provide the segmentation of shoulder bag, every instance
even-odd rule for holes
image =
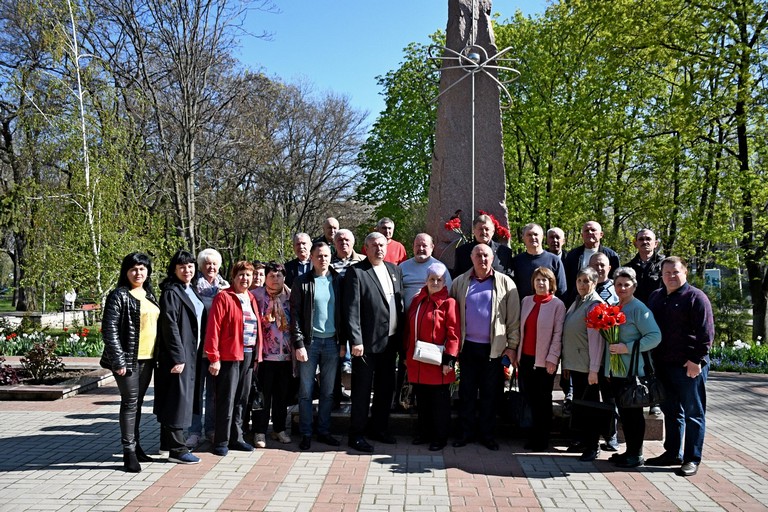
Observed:
[[[616,403],[618,407],[627,408],[641,408],[651,406],[663,402],[665,398],[665,392],[661,383],[656,377],[653,366],[647,351],[642,352],[642,356],[644,360],[645,376],[638,376],[638,370],[640,355],[640,342],[638,341],[634,344],[627,377],[627,384],[616,399]]]

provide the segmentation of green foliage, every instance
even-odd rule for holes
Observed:
[[[378,116],[360,153],[359,164],[363,169],[363,181],[357,190],[356,199],[374,205],[374,218],[388,217],[393,219],[397,225],[411,224],[408,218],[412,216],[414,206],[424,204],[427,198],[432,161],[437,105],[433,100],[438,96],[438,85],[434,78],[434,70],[428,60],[428,46],[413,42],[404,49],[405,60],[398,69],[377,78],[378,84],[383,87],[386,107]],[[444,44],[444,35],[437,33],[430,37],[435,44]]]
[[[21,366],[33,377],[33,382],[38,383],[42,382],[48,376],[64,369],[64,364],[60,357],[56,354],[56,343],[53,339],[41,342],[35,343],[32,348],[25,356],[20,359]]]
[[[752,344],[742,342],[738,340],[731,345],[721,342],[720,345],[716,345],[710,350],[711,369],[715,371],[723,371],[745,373],[768,373],[768,347],[759,341]]]
[[[751,339],[751,327],[747,324],[751,317],[749,306],[749,302],[745,297],[739,285],[739,276],[731,276],[721,279],[721,288],[703,288],[707,294],[712,305],[715,328],[716,343],[723,342],[730,346],[738,340]],[[700,282],[694,284],[700,287]]]

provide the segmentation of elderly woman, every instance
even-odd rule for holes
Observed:
[[[196,385],[197,400],[200,405],[200,413],[193,413],[192,421],[187,439],[187,445],[190,449],[194,449],[204,440],[203,433],[211,441],[213,437],[214,421],[214,381],[209,372],[209,362],[204,352],[200,350],[201,358],[198,365]],[[195,288],[208,313],[214,297],[221,290],[229,288],[229,284],[219,273],[222,263],[222,255],[211,247],[201,251],[196,258],[199,271],[194,282]]]
[[[640,352],[646,352],[656,347],[661,341],[660,330],[650,310],[640,301],[633,296],[637,286],[637,279],[634,269],[627,267],[619,267],[614,274],[614,286],[619,299],[618,305],[626,317],[626,322],[618,327],[619,343],[609,344],[605,356],[605,369],[615,398],[627,385],[626,371],[621,374],[612,373],[609,358],[613,355],[619,355],[623,361],[625,370],[629,368],[631,351],[636,343],[640,343]],[[626,468],[633,468],[644,464],[643,451],[643,442],[645,430],[645,419],[642,408],[618,408],[626,442],[626,451],[621,454],[614,454],[609,460],[619,467]],[[641,356],[637,370],[640,376],[644,375],[644,361]]]
[[[126,255],[122,262],[117,287],[107,296],[102,323],[104,350],[100,365],[112,371],[121,396],[119,419],[125,471],[137,473],[141,471],[140,463],[153,461],[145,453],[139,443],[141,412],[144,397],[151,381],[153,372],[158,318],[160,310],[152,291],[150,280],[152,269],[151,261],[147,255],[136,252]]]
[[[554,294],[557,288],[554,273],[547,267],[537,267],[531,276],[531,284],[536,294],[524,297],[521,307],[520,332],[520,346],[518,347],[516,364],[519,369],[520,387],[531,408],[532,418],[531,438],[524,448],[535,451],[544,451],[548,450],[552,419],[552,393],[555,375],[560,358],[563,324],[565,316],[565,305]]]
[[[429,451],[437,451],[446,447],[450,419],[450,384],[456,380],[454,365],[458,356],[460,328],[458,306],[456,300],[450,297],[446,286],[447,268],[439,261],[428,266],[426,284],[413,299],[407,316],[405,346],[408,381],[414,385],[418,403],[418,420],[417,435],[413,442],[415,444],[430,442]],[[442,360],[439,365],[414,360],[414,352],[417,340],[442,347]]]
[[[285,284],[285,267],[271,260],[265,267],[265,286],[254,289],[251,293],[255,296],[258,306],[264,340],[262,344],[262,361],[258,364],[257,376],[258,386],[264,397],[263,409],[253,416],[254,444],[261,449],[266,446],[266,434],[271,412],[273,427],[271,438],[285,444],[291,443],[291,438],[285,431],[288,401],[293,373],[292,355],[293,351],[290,336],[290,290]]]
[[[250,289],[253,290],[260,287],[263,287],[265,283],[265,263],[257,260],[253,262],[254,271],[253,272],[253,280]]]
[[[238,261],[231,269],[231,287],[218,293],[213,300],[205,338],[205,351],[210,362],[209,373],[215,377],[216,416],[213,453],[220,456],[227,456],[229,449],[252,451],[254,447],[245,441],[243,435],[243,417],[250,390],[254,366],[261,358],[261,344],[262,340],[260,320],[256,300],[249,291],[253,278],[253,265],[247,261]]]
[[[598,275],[594,269],[587,267],[578,272],[576,278],[576,288],[578,296],[567,311],[563,328],[562,365],[564,375],[572,381],[574,398],[599,402],[598,374],[602,363],[604,348],[604,342],[598,330],[586,327],[586,316],[594,306],[603,302],[596,290]],[[583,451],[580,461],[591,461],[596,459],[600,452],[598,432],[581,433],[576,445]]]
[[[161,425],[161,449],[169,450],[169,461],[184,464],[197,464],[201,460],[189,452],[184,439],[184,428],[191,424],[195,393],[196,367],[200,342],[205,326],[205,307],[191,284],[196,272],[194,255],[182,249],[173,256],[168,267],[167,276],[161,285],[160,315],[159,322],[161,335],[158,353],[158,365],[155,377],[155,396],[154,411]]]

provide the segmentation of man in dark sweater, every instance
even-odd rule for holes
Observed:
[[[683,476],[695,475],[701,460],[705,433],[706,385],[709,363],[709,352],[714,336],[713,314],[709,299],[704,292],[687,283],[687,267],[679,257],[668,257],[661,264],[664,287],[652,293],[648,304],[661,330],[663,340],[653,352],[657,373],[664,386],[667,396],[662,406],[665,418],[664,454],[645,461],[648,466],[672,466],[681,464],[678,473]]]
[[[559,257],[549,252],[544,251],[542,246],[543,238],[543,228],[537,224],[531,223],[522,228],[522,238],[526,251],[515,256],[512,261],[513,278],[518,289],[519,296],[521,301],[526,296],[533,295],[534,291],[531,282],[532,273],[539,267],[544,267],[552,270],[556,278],[557,284],[556,296],[560,297],[564,295],[567,289],[563,265]]]
[[[454,279],[474,267],[470,256],[474,247],[480,244],[485,244],[490,246],[494,255],[493,262],[493,266],[494,270],[501,272],[511,277],[511,272],[512,250],[507,246],[493,241],[493,237],[495,233],[495,228],[492,220],[490,216],[482,214],[474,219],[472,231],[475,239],[456,248],[455,253],[454,268],[451,275]]]

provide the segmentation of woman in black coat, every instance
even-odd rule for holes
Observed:
[[[169,450],[169,461],[184,464],[196,464],[201,460],[192,454],[185,444],[184,429],[191,424],[195,394],[196,367],[204,331],[205,313],[204,306],[191,283],[196,273],[195,257],[190,253],[182,250],[173,255],[168,268],[168,275],[161,285],[162,293],[160,303],[160,340],[158,350],[158,366],[155,376],[155,398],[154,411],[161,426],[161,450]]]
[[[141,472],[140,462],[152,461],[141,448],[139,432],[143,400],[151,380],[154,366],[158,316],[160,311],[150,283],[152,268],[149,256],[135,252],[125,256],[122,262],[117,287],[107,297],[102,322],[104,349],[100,364],[113,372],[121,397],[119,419],[124,459],[124,467],[127,472]]]

